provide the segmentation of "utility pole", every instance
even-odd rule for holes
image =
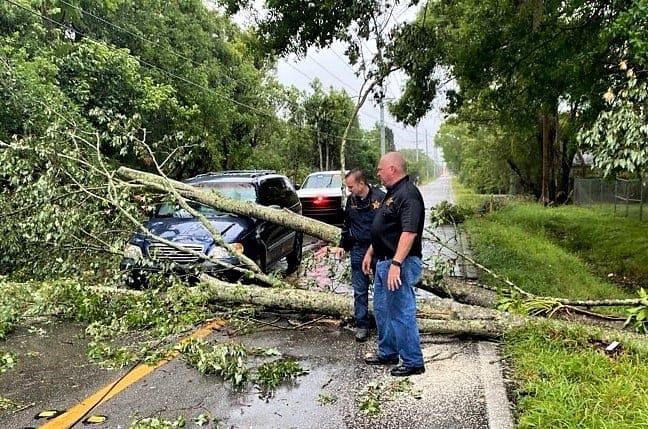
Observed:
[[[418,135],[418,124],[415,129],[415,135],[416,153],[416,161],[418,164],[419,160],[419,154]]]
[[[429,154],[428,140],[427,127],[425,130],[425,144],[426,164],[426,174],[427,180],[425,181],[429,182],[429,159],[430,161]]]
[[[385,155],[386,150],[385,143],[385,133],[384,110],[384,94],[382,93],[382,89],[381,87],[380,109],[380,144],[381,156]]]

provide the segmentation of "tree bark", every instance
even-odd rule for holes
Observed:
[[[424,275],[423,283],[420,285],[420,289],[430,292],[442,298],[447,298],[452,299],[460,303],[489,308],[494,308],[498,298],[496,292],[452,278],[445,278],[439,283],[432,280],[432,274],[426,271]]]
[[[550,125],[550,119],[548,114],[544,113],[541,116],[541,130],[542,152],[542,170],[541,193],[540,201],[545,205],[551,203],[550,190],[551,170],[552,160],[550,147],[551,145],[551,141],[549,133]]]
[[[320,171],[324,170],[323,169],[323,154],[322,143],[320,138],[319,131],[317,131],[317,142],[319,154],[319,163]]]
[[[560,320],[551,320],[529,316],[521,316],[500,312],[495,310],[449,302],[428,301],[424,303],[417,303],[419,328],[421,333],[462,335],[489,338],[498,338],[511,329],[521,327],[529,323],[542,323],[556,329],[570,329],[586,326],[586,324]],[[211,299],[223,303],[237,305],[245,304],[265,307],[272,309],[282,309],[306,313],[324,314],[339,317],[353,317],[353,303],[349,296],[324,292],[296,289],[263,288],[229,283],[204,275],[201,279],[202,289],[189,288],[187,293],[206,293]],[[615,340],[630,343],[636,348],[648,351],[648,342],[645,336],[610,328],[604,328],[597,326],[589,326],[592,336],[607,341]],[[101,294],[140,294],[140,291],[101,287],[91,287],[88,289]]]
[[[326,160],[325,169],[327,172],[330,168],[330,145],[327,141],[325,148],[326,146]]]
[[[541,190],[537,187],[537,182],[535,182],[531,179],[525,176],[520,169],[513,160],[507,158],[507,163],[512,170],[518,177],[521,184],[525,192],[529,192],[533,194],[536,198],[540,198],[541,194]]]

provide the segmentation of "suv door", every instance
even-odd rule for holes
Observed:
[[[295,200],[296,196],[292,188],[288,187],[287,181],[281,177],[272,177],[274,178],[261,179],[259,186],[259,204],[267,206],[273,206],[280,209],[287,208],[292,210],[300,202]],[[261,237],[264,241],[267,247],[267,266],[275,262],[285,256],[292,250],[295,232],[280,225],[267,222],[262,225]]]

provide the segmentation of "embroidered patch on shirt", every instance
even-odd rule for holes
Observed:
[[[372,208],[375,210],[379,208],[380,206],[380,202],[378,200],[374,200],[372,203]]]

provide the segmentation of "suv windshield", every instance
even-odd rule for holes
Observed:
[[[181,207],[178,203],[172,202],[165,202],[156,207],[155,217],[160,218],[190,218],[193,216]],[[188,205],[193,209],[206,216],[218,216],[223,213],[211,207],[192,201],[187,201]]]
[[[221,182],[213,181],[212,182],[198,183],[194,184],[194,186],[212,189],[219,193],[222,196],[240,201],[256,202],[257,195],[255,186],[251,183],[247,182],[233,182],[225,181]]]
[[[245,201],[256,202],[256,189],[254,185],[250,183],[234,182],[207,182],[194,184],[194,186],[216,190],[222,196],[240,201]],[[156,210],[155,216],[161,218],[169,217],[178,218],[192,218],[191,214],[184,210],[176,202],[166,202],[159,205]],[[219,216],[224,214],[223,212],[211,207],[192,201],[188,201],[189,206],[208,217],[213,216]]]
[[[340,175],[336,174],[315,174],[307,177],[307,178],[302,187],[302,189],[315,188],[341,188],[342,186]]]

